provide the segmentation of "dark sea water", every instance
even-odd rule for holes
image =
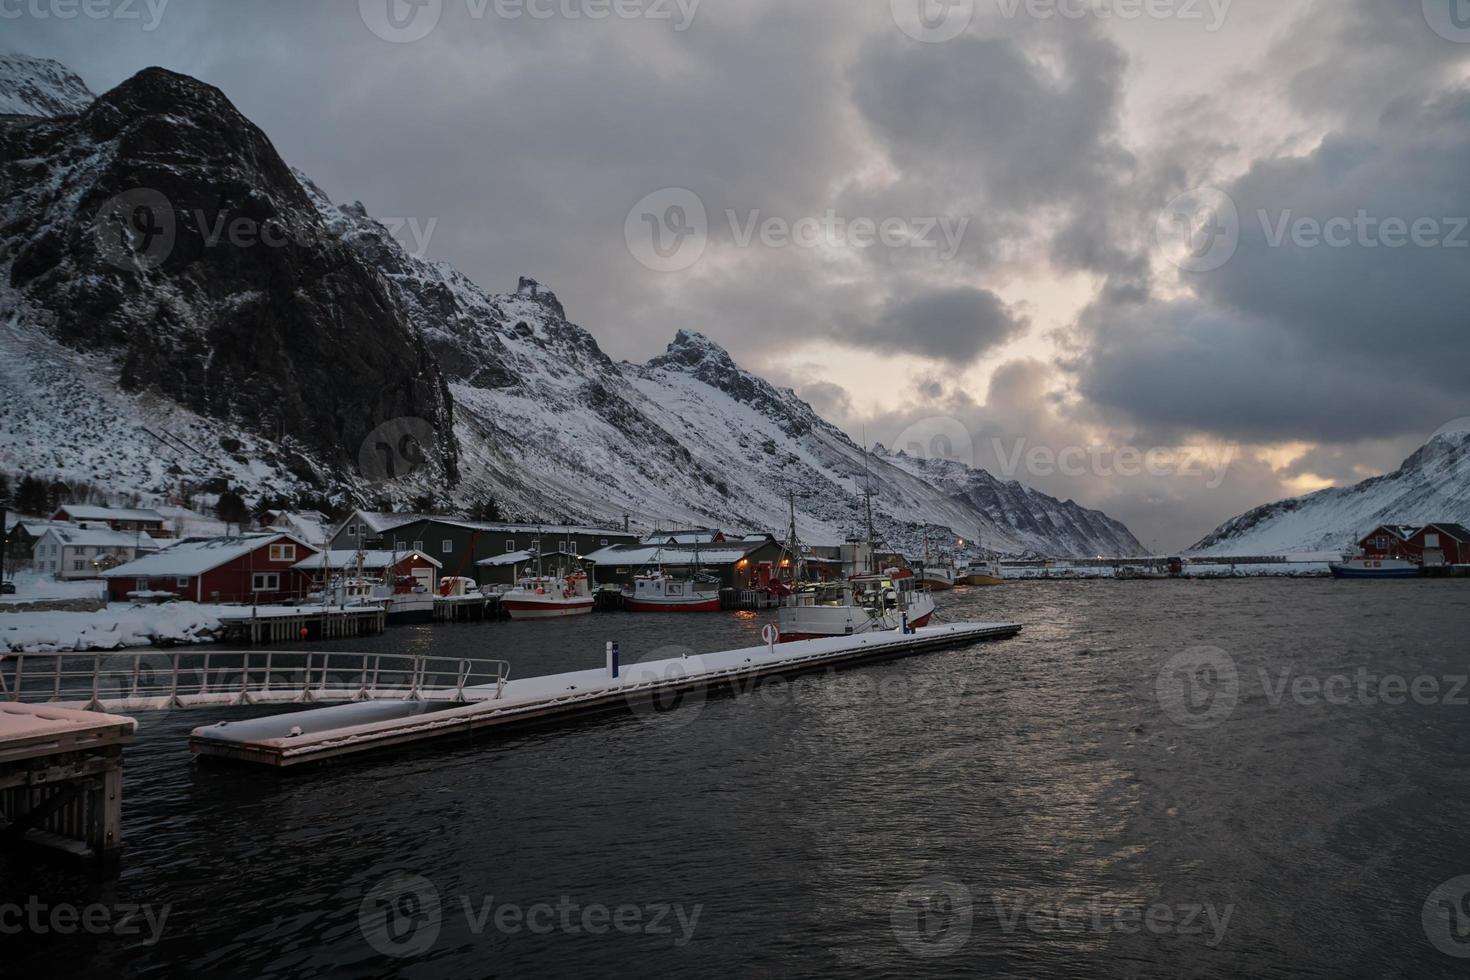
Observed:
[[[562,976],[1436,977],[1470,973],[1470,917],[1470,802],[1470,652],[1470,582],[1035,582],[942,596],[943,618],[1023,621],[1021,637],[703,701],[659,715],[610,717],[537,733],[462,741],[288,774],[190,763],[187,731],[232,715],[222,709],[140,715],[141,735],[127,753],[124,865],[109,881],[47,859],[0,858],[0,976]],[[600,665],[604,639],[620,638],[626,659],[752,644],[767,619],[755,614],[663,618],[600,614],[573,622],[404,627],[352,647],[504,657],[519,677]],[[102,906],[113,923],[126,905],[168,911],[159,934],[139,915],[136,935],[6,928],[24,906]]]

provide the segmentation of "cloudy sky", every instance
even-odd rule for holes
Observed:
[[[1470,4],[1460,0],[329,0],[320,3],[163,0],[2,0],[8,47],[68,63],[98,92],[153,64],[215,83],[337,201],[354,200],[427,236],[427,255],[454,263],[491,290],[511,290],[520,274],[541,279],[613,356],[642,360],[661,350],[679,328],[698,329],[728,348],[740,362],[797,391],[855,436],[915,451],[949,454],[1116,515],[1158,549],[1180,548],[1255,504],[1387,471],[1444,423],[1470,413]]]

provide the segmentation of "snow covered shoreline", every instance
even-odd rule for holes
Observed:
[[[121,649],[127,647],[208,643],[214,640],[221,626],[219,615],[227,608],[184,602],[160,604],[113,603],[96,612],[17,612],[0,615],[0,650],[13,653],[66,652]]]

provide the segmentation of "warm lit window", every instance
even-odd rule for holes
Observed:
[[[293,544],[272,544],[269,550],[269,559],[275,562],[296,561],[296,546]]]

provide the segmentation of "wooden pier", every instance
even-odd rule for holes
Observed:
[[[303,640],[322,640],[376,635],[383,632],[386,620],[386,609],[380,606],[344,607],[299,607],[291,609],[265,608],[259,611],[221,615],[221,640],[228,643],[254,645],[278,642],[299,642]]]
[[[889,631],[768,645],[681,658],[502,682],[493,697],[457,707],[415,702],[386,707],[380,704],[353,704],[202,727],[191,732],[190,749],[199,756],[280,767],[289,767],[437,738],[467,734],[489,728],[553,724],[587,713],[648,709],[649,703],[694,692],[722,692],[767,678],[833,669],[1014,636],[1023,627],[1004,623],[963,623],[927,627],[913,632]]]
[[[132,718],[42,705],[0,703],[0,840],[8,844],[29,844],[52,848],[74,856],[109,863],[116,861],[121,843],[122,746],[131,741],[137,725]]]
[[[494,593],[486,594],[476,593],[462,596],[439,596],[434,599],[433,620],[440,622],[463,622],[493,620],[501,618],[500,596]]]

